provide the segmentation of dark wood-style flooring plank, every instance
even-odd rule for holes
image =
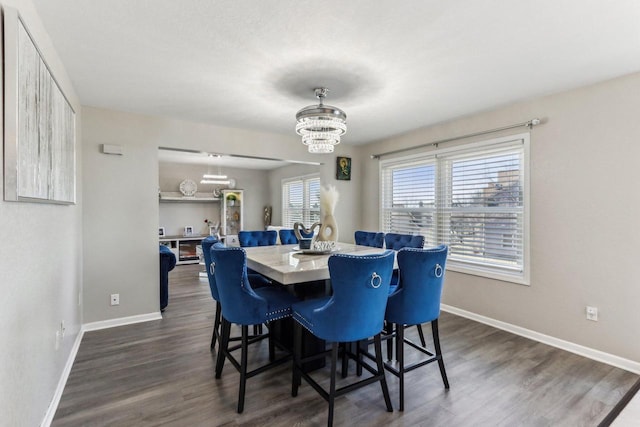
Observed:
[[[54,427],[83,426],[230,426],[243,425],[296,426],[326,426],[327,404],[304,382],[296,398],[290,397],[290,365],[285,365],[249,379],[244,414],[236,413],[239,374],[230,365],[226,365],[221,379],[214,379],[214,358],[209,349],[215,307],[206,281],[198,278],[199,265],[177,266],[170,274],[170,300],[161,320],[91,332],[85,334],[53,422]],[[430,365],[411,372],[406,379],[405,412],[386,412],[380,388],[375,384],[337,399],[335,411],[335,425],[400,426],[519,426],[598,425],[639,378],[634,374],[594,361],[448,313],[443,313],[440,320],[440,334],[451,390],[444,390],[437,365]],[[253,365],[267,359],[267,343],[263,342],[252,350],[249,360]],[[393,405],[397,408],[398,379],[387,375]],[[409,328],[406,335],[417,341],[416,328]],[[321,372],[316,374],[321,379],[328,376]],[[417,356],[407,353],[408,361]]]

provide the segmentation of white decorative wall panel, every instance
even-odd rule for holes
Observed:
[[[4,78],[5,86],[5,132],[4,136],[5,152],[5,200],[75,204],[75,113],[51,73],[31,36],[16,11],[4,8],[4,39],[5,57],[15,58],[14,67],[7,67]]]

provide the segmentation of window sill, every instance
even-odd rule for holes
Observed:
[[[479,267],[472,268],[453,262],[447,262],[447,270],[465,274],[477,276],[489,279],[497,280],[526,286],[530,286],[530,282],[527,276],[519,272],[511,274],[506,272],[499,272],[494,270],[478,268]]]

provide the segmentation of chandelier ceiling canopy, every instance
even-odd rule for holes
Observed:
[[[341,136],[346,133],[347,128],[346,123],[346,113],[339,108],[323,104],[323,100],[329,91],[327,88],[322,87],[314,89],[315,95],[319,101],[319,105],[311,105],[303,108],[297,112],[296,117],[297,122],[296,129],[296,133],[301,136],[303,144],[307,145],[309,153],[332,153],[334,150],[334,146],[340,143]]]

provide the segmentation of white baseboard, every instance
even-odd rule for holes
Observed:
[[[441,304],[441,310],[479,322],[524,337],[585,357],[623,369],[636,374],[640,374],[640,362],[638,362],[620,357],[584,346],[550,336],[524,328],[461,309],[444,304]]]
[[[41,423],[41,427],[49,427],[52,422],[59,403],[61,398],[78,351],[81,343],[84,332],[82,328],[81,328],[75,340],[56,388],[53,398],[45,415],[45,417]]]
[[[72,348],[60,378],[52,400],[43,420],[40,425],[42,427],[49,427],[53,420],[67,381],[79,349],[83,336],[85,332],[138,323],[155,320],[161,320],[162,316],[160,312],[154,312],[141,315],[132,316],[84,324],[80,330]]]
[[[84,324],[82,328],[84,332],[110,328],[120,326],[156,320],[162,320],[161,312],[153,312],[151,313],[119,318],[106,320],[102,321],[94,322]]]

